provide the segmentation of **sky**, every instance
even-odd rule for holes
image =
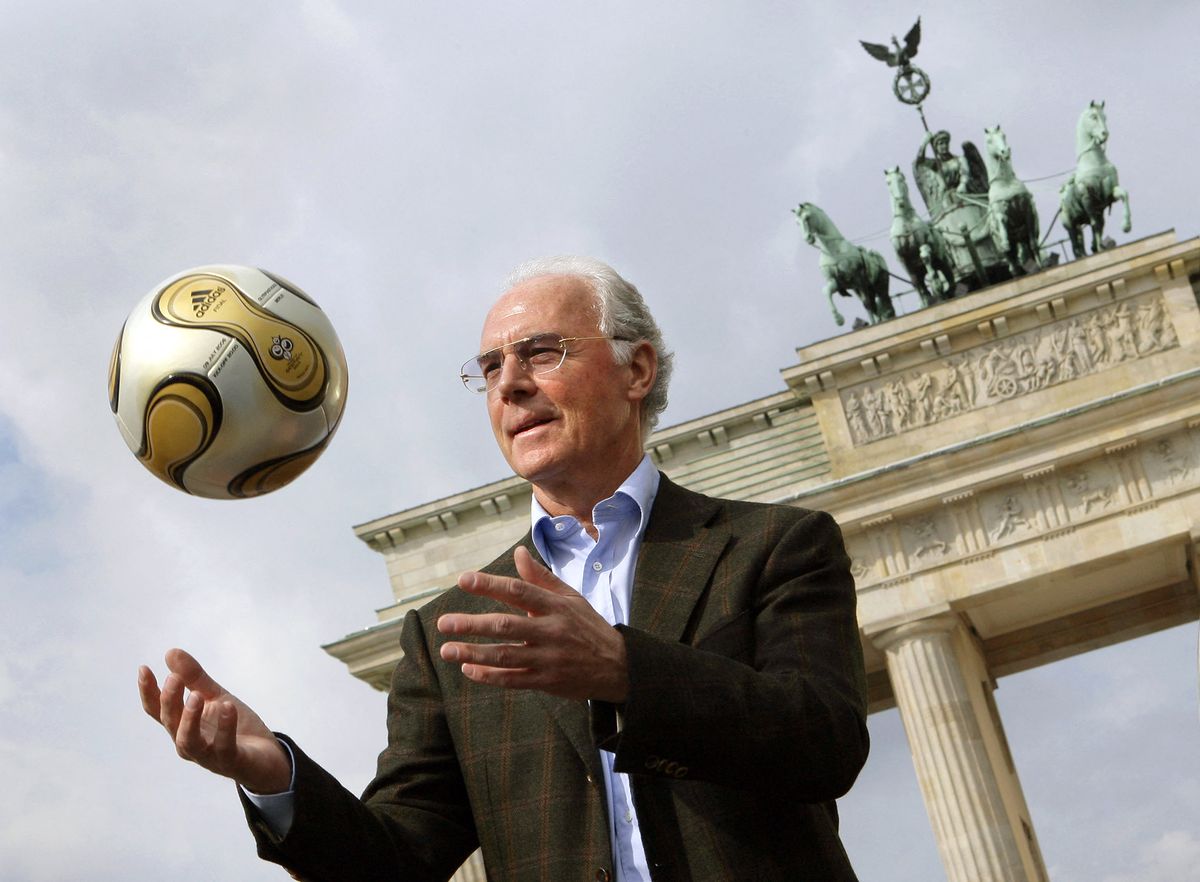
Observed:
[[[164,650],[183,645],[276,728],[292,735],[354,791],[367,784],[384,738],[384,699],[319,648],[370,623],[392,598],[382,558],[353,536],[353,525],[507,476],[478,398],[462,390],[455,371],[477,348],[481,318],[513,265],[538,254],[581,253],[604,258],[644,291],[678,359],[665,427],[778,391],[796,348],[840,333],[823,301],[816,252],[802,241],[790,209],[803,199],[823,206],[845,234],[887,254],[890,213],[882,169],[909,165],[923,135],[917,114],[891,96],[891,72],[857,45],[903,35],[920,12],[924,34],[916,63],[932,77],[928,122],[981,145],[984,127],[1001,123],[1048,230],[1062,175],[1074,165],[1074,121],[1091,99],[1106,100],[1110,156],[1131,196],[1134,229],[1119,242],[1174,229],[1181,240],[1200,234],[1200,179],[1194,161],[1200,6],[1192,2],[1057,4],[735,2],[415,2],[167,3],[4,2],[0,58],[0,599],[0,876],[4,881],[283,878],[256,858],[232,785],[179,760],[163,731],[141,711],[134,682],[139,663],[161,670]],[[109,354],[127,312],[162,279],[186,268],[215,262],[263,266],[296,282],[319,302],[337,329],[350,365],[345,421],[323,458],[296,483],[267,497],[230,503],[190,497],[159,483],[133,459],[114,424],[105,389]],[[1050,875],[1055,882],[1200,881],[1200,762],[1197,758],[1196,623],[1000,680],[997,700]],[[896,711],[871,716],[873,755],[842,809],[843,840],[863,882],[941,879],[942,870]],[[840,303],[850,323],[861,308]]]

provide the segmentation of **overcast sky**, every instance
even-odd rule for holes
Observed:
[[[174,644],[190,648],[274,727],[290,733],[355,791],[367,783],[384,738],[383,695],[355,680],[319,647],[365,625],[392,599],[382,559],[352,536],[351,525],[506,476],[479,399],[461,390],[455,370],[476,349],[482,316],[510,267],[534,254],[576,252],[603,257],[643,289],[679,358],[666,426],[780,390],[795,348],[839,333],[821,296],[816,252],[803,243],[789,210],[802,199],[820,204],[849,237],[873,237],[891,222],[882,169],[910,164],[923,132],[916,114],[891,96],[891,71],[862,52],[858,39],[885,42],[924,16],[919,64],[933,79],[929,124],[982,144],[984,126],[1003,125],[1021,178],[1057,176],[1074,165],[1074,121],[1091,99],[1107,100],[1111,156],[1132,199],[1133,239],[1174,228],[1182,240],[1200,234],[1197,5],[1194,1],[1086,4],[982,3],[647,2],[507,2],[88,3],[44,1],[0,6],[0,306],[0,877],[6,880],[281,879],[279,869],[257,862],[232,786],[183,763],[137,703],[135,670]],[[187,267],[222,262],[263,266],[294,280],[319,301],[339,331],[352,376],[344,425],[321,461],[294,485],[263,499],[230,503],[191,498],[156,481],[129,454],[108,411],[105,384],[109,352],[128,310],[161,279]],[[1200,880],[1200,763],[1197,759],[1196,626],[1190,625],[1002,680],[997,698],[1047,863],[1054,882]],[[872,716],[873,755],[842,811],[844,840],[864,882],[917,882],[942,873],[896,712]],[[1047,227],[1061,176],[1032,185]],[[898,268],[884,235],[869,241]]]

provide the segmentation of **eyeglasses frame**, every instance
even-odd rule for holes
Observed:
[[[558,364],[545,370],[531,371],[528,363],[520,356],[519,352],[513,351],[521,368],[534,375],[541,375],[551,373],[561,368],[569,353],[566,344],[576,342],[602,339],[611,341],[632,342],[629,338],[607,335],[563,337],[554,332],[541,332],[524,338],[510,342],[486,351],[466,360],[460,368],[460,379],[467,390],[475,394],[485,394],[495,388],[495,384],[487,385],[487,378],[480,374],[470,374],[466,372],[467,367],[473,363],[477,365],[479,360],[490,353],[499,352],[502,365],[504,356],[511,347],[518,347],[540,337],[551,336],[558,337],[561,354]],[[483,381],[484,385],[482,389],[474,388],[472,381]]]

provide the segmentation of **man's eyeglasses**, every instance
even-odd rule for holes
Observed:
[[[532,374],[545,374],[556,370],[564,363],[570,343],[592,340],[625,340],[625,338],[605,336],[563,337],[554,333],[542,333],[506,344],[469,359],[460,367],[460,378],[467,389],[476,393],[484,393],[496,386],[501,376],[504,358],[510,352],[515,355],[522,369]]]

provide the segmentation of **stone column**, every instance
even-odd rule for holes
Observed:
[[[1024,800],[991,693],[994,688],[978,641],[956,614],[945,612],[875,634],[874,642],[886,653],[888,672],[911,749],[920,786],[949,882],[1043,882],[1047,878]]]

